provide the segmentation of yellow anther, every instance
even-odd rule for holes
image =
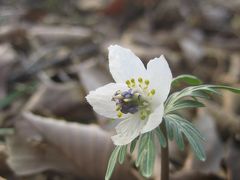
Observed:
[[[140,119],[141,117],[141,120],[143,120],[147,117],[145,115],[141,115]]]
[[[142,119],[143,121],[146,117],[146,112],[145,111],[141,111],[140,114],[141,121]]]
[[[140,83],[144,82],[143,81],[143,80],[140,76],[138,79],[139,84]]]
[[[127,85],[130,85],[131,83],[128,79],[126,82]]]
[[[121,118],[123,114],[121,114],[123,113],[119,111],[117,115],[120,119]]]
[[[146,110],[146,114],[149,115],[151,114],[151,111],[148,107]]]
[[[149,92],[153,95],[154,95],[156,91],[154,90],[156,89],[153,89]]]
[[[150,81],[148,80],[146,80],[144,81],[147,86],[149,85]]]
[[[152,96],[156,93],[155,89],[152,89],[148,94],[148,96]]]
[[[121,107],[122,106],[116,106],[116,111],[120,111]]]
[[[132,78],[131,81],[131,86],[134,87],[135,87],[136,83],[135,85],[135,79]]]
[[[149,104],[147,102],[143,102],[143,105],[146,106]]]
[[[123,99],[124,102],[128,102],[132,101],[132,99]]]
[[[125,82],[130,89],[131,86],[131,82],[128,80]]]

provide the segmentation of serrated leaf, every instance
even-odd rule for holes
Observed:
[[[138,139],[138,137],[136,138],[131,142],[130,147],[130,153],[134,153],[133,152],[136,146]]]
[[[142,156],[140,164],[140,171],[144,177],[148,178],[151,177],[152,173],[153,173],[153,169],[155,160],[155,146],[154,142],[153,135],[152,133],[149,133],[148,139],[145,147],[143,153],[144,151],[144,156]]]
[[[196,76],[184,74],[182,75],[180,75],[173,79],[172,84],[172,86],[177,86],[182,82],[184,82],[190,85],[198,85],[202,84],[202,81],[198,78]]]
[[[155,133],[158,139],[161,146],[165,148],[167,144],[166,139],[163,133],[160,128],[161,127],[156,128],[155,132],[157,133]]]
[[[117,146],[112,153],[109,160],[107,169],[105,177],[105,180],[109,180],[112,174],[115,167],[117,161],[118,155],[121,149],[121,146]]]
[[[124,161],[127,153],[127,145],[123,145],[125,146],[121,146],[119,153],[118,160],[120,164],[123,164]]]

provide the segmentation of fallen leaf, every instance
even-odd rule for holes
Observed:
[[[224,179],[212,173],[202,173],[195,171],[181,171],[171,176],[170,180],[224,180]]]
[[[9,77],[9,76],[12,72],[13,66],[15,62],[16,58],[16,55],[10,45],[11,44],[5,43],[4,43],[0,45],[0,99],[3,99],[5,95],[6,97],[7,91],[6,93],[7,89],[6,85]]]
[[[8,163],[9,165],[17,175],[29,175],[48,170],[53,170],[63,172],[71,173],[85,179],[104,179],[108,160],[113,149],[113,145],[111,140],[109,134],[94,125],[84,125],[73,123],[68,123],[63,121],[59,121],[49,118],[40,117],[30,113],[24,113],[23,117],[16,119],[15,123],[16,133],[15,135],[7,137],[7,145],[9,154]],[[125,163],[125,164],[116,168],[112,179],[135,179],[129,164]]]
[[[12,172],[10,170],[6,163],[7,155],[6,149],[5,145],[1,144],[0,145],[0,171],[2,176],[8,174]],[[0,179],[1,180],[1,176]]]
[[[90,106],[86,103],[83,91],[77,83],[70,82],[68,83],[59,84],[57,83],[45,83],[40,86],[35,94],[31,98],[26,105],[25,108],[26,111],[31,111],[37,114],[47,116],[52,116],[60,118],[68,119],[70,121],[75,121],[79,122],[80,121],[86,123],[91,123],[94,118],[94,116]]]
[[[239,172],[240,164],[240,158],[239,154],[240,150],[240,145],[239,140],[234,140],[232,139],[229,144],[228,148],[227,159],[226,157],[227,169],[228,179],[231,180],[238,180],[240,176],[240,170]]]

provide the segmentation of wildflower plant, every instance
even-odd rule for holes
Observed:
[[[128,49],[126,49],[117,45],[109,46],[109,68],[115,83],[110,83],[89,93],[86,98],[96,112],[106,117],[116,119],[122,120],[116,127],[117,134],[112,137],[113,142],[116,146],[110,158],[105,178],[109,180],[113,171],[117,160],[121,165],[124,161],[127,153],[132,153],[137,150],[137,158],[135,164],[138,168],[144,177],[149,177],[152,175],[156,154],[156,146],[155,142],[159,142],[161,149],[161,176],[163,180],[168,180],[169,176],[168,147],[168,140],[175,140],[180,150],[184,150],[185,144],[185,138],[189,143],[193,151],[198,159],[204,161],[206,157],[202,144],[205,139],[192,123],[181,116],[178,112],[183,109],[205,107],[201,99],[209,99],[209,95],[214,94],[220,94],[219,89],[229,90],[235,93],[240,93],[240,89],[219,85],[203,85],[201,81],[197,77],[189,75],[183,75],[173,78],[171,71],[167,62],[163,55],[158,58],[155,58],[149,61],[146,68],[140,59]],[[190,86],[169,95],[171,87],[175,86],[182,82],[189,84]]]

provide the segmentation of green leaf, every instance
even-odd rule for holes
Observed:
[[[176,127],[173,128],[174,136],[174,137],[176,141],[176,143],[181,151],[185,150],[184,149],[184,141],[182,136],[182,132],[181,131],[176,124],[173,125]]]
[[[14,134],[14,129],[12,128],[0,128],[0,136],[3,136],[10,135]]]
[[[32,83],[23,85],[19,88],[18,88],[15,90],[11,92],[7,96],[2,99],[0,99],[0,109],[2,109],[10,105],[19,98],[23,96],[27,93],[32,92],[36,87],[36,83],[34,82]]]
[[[199,159],[203,161],[207,158],[206,157],[204,150],[202,146],[202,141],[204,141],[204,139],[199,131],[194,127],[192,123],[186,120],[180,116],[176,114],[169,114],[164,117],[166,124],[170,124],[171,128],[173,128],[174,135],[174,139],[175,139],[177,144],[178,144],[179,149],[184,148],[184,143],[182,138],[180,135],[180,133],[184,134],[187,139],[189,142],[193,151],[197,157]]]
[[[202,146],[199,142],[198,136],[197,138],[195,134],[192,134],[190,133],[185,129],[183,130],[185,135],[189,142],[193,151],[199,160],[203,161],[207,160],[206,159],[205,151]]]
[[[217,89],[221,89],[230,91],[237,94],[240,94],[240,88],[236,88],[228,86],[220,85],[210,85],[209,84],[210,88]]]
[[[131,142],[130,149],[130,153],[134,153],[133,152],[136,146],[138,139],[138,137],[136,138]]]
[[[236,93],[240,92],[240,90],[236,88],[226,87],[228,86],[210,85],[200,85],[198,86],[192,86],[185,88],[182,90],[174,93],[166,100],[165,105],[165,114],[175,111],[176,108],[179,108],[174,106],[177,106],[175,105],[182,102],[178,102],[180,101],[187,97],[192,97],[198,103],[197,98],[209,99],[211,97],[208,95],[213,94],[215,94],[219,95],[220,93],[216,90],[221,89],[226,89]],[[186,107],[184,108],[188,108],[190,107]],[[196,104],[192,105],[195,106],[195,105]],[[200,107],[200,104],[199,105]]]
[[[196,90],[192,92],[189,94],[189,96],[197,98],[210,99],[210,97],[208,91],[202,90]]]
[[[117,161],[118,155],[120,151],[122,146],[117,146],[112,153],[109,160],[107,169],[105,177],[105,180],[109,180],[111,176],[114,169],[115,165]]]
[[[15,91],[11,93],[2,99],[0,101],[0,109],[2,109],[8,106],[14,102],[15,100],[16,102],[16,99],[24,95],[24,92],[22,91]]]
[[[172,110],[167,113],[182,109],[189,108],[195,108],[204,107],[204,104],[196,100],[178,100],[180,101],[176,101],[171,109]]]
[[[222,94],[217,90],[219,89],[215,89],[208,87],[203,90],[203,91],[209,94],[213,94],[220,95]]]
[[[173,93],[167,100],[165,104],[167,104],[165,105],[171,104],[177,101],[182,98],[189,96],[204,98],[208,98],[209,96],[207,95],[212,93],[215,94],[219,94],[219,92],[215,90],[221,89],[226,90],[228,90],[234,93],[240,94],[240,90],[239,88],[235,88],[227,86],[219,85],[200,85],[198,86],[192,86],[185,88],[182,90],[178,92]]]
[[[201,160],[205,160],[206,156],[204,150],[202,146],[202,142],[204,139],[201,134],[191,123],[180,116],[172,113],[175,113],[176,110],[187,108],[192,108],[190,107],[197,108],[202,107],[205,105],[198,101],[198,98],[209,99],[209,95],[214,94],[220,95],[219,90],[226,90],[230,91],[234,93],[240,94],[240,89],[232,87],[221,85],[200,85],[196,86],[192,86],[185,88],[182,90],[174,93],[169,96],[164,105],[165,105],[164,117],[166,124],[167,133],[170,140],[175,139],[180,149],[184,149],[184,140],[183,142],[182,133],[186,137],[190,144],[196,156]],[[176,82],[181,79],[186,78],[181,76],[176,78]],[[187,97],[192,97],[194,100],[183,100]]]
[[[173,129],[171,122],[166,119],[165,122],[167,133],[168,138],[171,140],[173,140],[174,136]]]
[[[158,139],[161,146],[165,148],[167,144],[166,139],[163,133],[160,128],[161,127],[156,128],[155,132],[157,133],[155,133]]]
[[[144,177],[148,178],[151,177],[152,173],[153,173],[153,169],[155,160],[155,147],[153,135],[152,133],[149,133],[148,139],[145,147],[143,153],[144,151],[144,154],[141,159],[140,167],[140,171]]]
[[[123,164],[124,161],[127,153],[127,145],[123,145],[125,146],[121,146],[119,153],[119,155],[118,160],[120,164]]]
[[[165,123],[166,121],[166,127],[169,139],[171,140],[175,139],[176,140],[176,144],[177,144],[180,150],[184,150],[184,141],[183,139],[181,130],[179,128],[178,124],[173,121],[168,121],[168,117],[167,116]]]
[[[190,85],[198,85],[202,84],[202,81],[198,78],[196,76],[184,74],[182,75],[180,75],[173,79],[172,84],[172,86],[177,86],[182,82],[184,82]]]
[[[136,167],[139,167],[142,157],[143,156],[145,147],[149,138],[149,133],[146,133],[142,135],[139,141],[138,154],[138,155],[137,159],[135,163]]]

